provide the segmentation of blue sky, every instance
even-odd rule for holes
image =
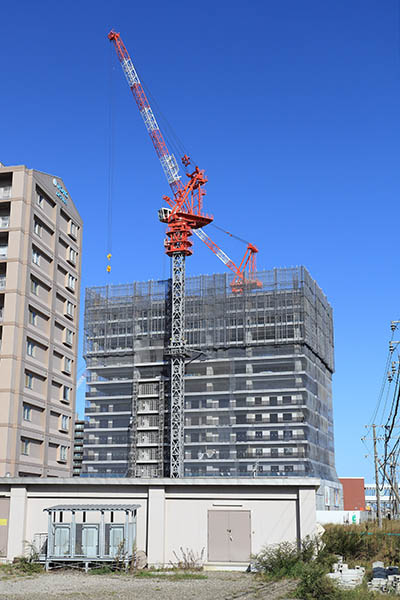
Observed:
[[[372,462],[360,441],[375,409],[386,359],[391,320],[399,318],[399,262],[396,224],[399,187],[400,8],[398,0],[339,0],[328,2],[317,0],[248,0],[206,0],[197,6],[180,1],[141,3],[123,1],[54,2],[21,0],[2,8],[0,128],[0,160],[7,164],[24,164],[62,177],[84,220],[82,295],[86,286],[167,277],[170,264],[162,249],[163,229],[155,214],[168,187],[106,34],[112,28],[120,31],[137,69],[180,138],[209,178],[206,206],[218,224],[259,246],[259,268],[304,264],[325,292],[334,309],[336,356],[334,399],[337,473],[372,478]],[[188,274],[219,272],[224,268],[210,251],[196,241],[195,255],[188,262]],[[112,237],[112,273],[106,274],[110,146],[113,150]],[[214,230],[210,232],[234,260],[240,260],[245,248]],[[83,385],[78,400],[82,407]],[[114,126],[110,136],[110,113]]]

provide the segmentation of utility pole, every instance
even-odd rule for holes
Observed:
[[[397,506],[400,506],[400,496],[396,479],[395,470],[394,473],[394,479],[395,480],[391,479],[392,475],[389,477],[384,464],[380,461],[378,461],[379,465],[383,472],[385,477],[388,481],[391,487],[391,492],[392,492],[397,503]],[[396,511],[398,510],[396,507]],[[391,472],[392,474],[392,469]]]
[[[378,527],[382,529],[382,519],[380,499],[379,483],[378,470],[378,460],[376,440],[376,425],[374,424],[372,425],[373,433],[373,437],[374,457],[375,473],[376,493],[377,509]]]
[[[394,495],[394,499],[393,504],[394,505],[392,518],[397,518],[399,510],[398,495],[399,497],[398,491],[398,487],[396,473],[396,462],[394,458],[393,461],[393,467],[392,486]]]

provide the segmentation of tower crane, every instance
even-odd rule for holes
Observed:
[[[196,166],[192,172],[186,173],[188,180],[183,184],[178,164],[174,155],[170,153],[132,61],[119,33],[111,30],[107,37],[114,45],[118,58],[172,192],[171,196],[162,196],[168,207],[159,210],[159,220],[167,224],[166,238],[164,242],[166,254],[172,258],[172,292],[171,337],[169,349],[171,363],[170,386],[170,477],[175,478],[183,477],[184,455],[184,375],[186,352],[184,324],[185,320],[185,257],[192,255],[192,243],[190,239],[193,232],[236,274],[231,284],[233,292],[241,292],[245,284],[254,287],[261,285],[255,277],[255,256],[258,251],[252,244],[248,244],[245,255],[239,267],[218,247],[204,231],[203,227],[213,222],[213,217],[203,212],[204,187],[208,180],[203,170]],[[186,168],[192,163],[186,153],[182,158],[182,163]],[[249,274],[246,278],[246,268]]]

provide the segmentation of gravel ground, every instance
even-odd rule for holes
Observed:
[[[66,571],[16,578],[0,581],[0,600],[143,600],[276,600],[288,597],[296,585],[292,582],[275,582],[266,584],[259,581],[251,574],[232,572],[204,572],[208,579],[168,581],[168,575],[161,578],[137,578],[126,575],[94,575]]]

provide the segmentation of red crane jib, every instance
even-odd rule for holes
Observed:
[[[196,166],[194,171],[187,175],[189,179],[184,186],[179,175],[179,169],[174,156],[170,154],[162,133],[159,127],[132,61],[119,33],[111,30],[107,37],[113,42],[120,62],[137,105],[145,124],[172,191],[172,197],[164,196],[163,198],[171,209],[163,220],[168,225],[164,244],[166,254],[171,256],[177,253],[182,253],[188,256],[192,254],[192,243],[190,239],[193,230],[202,228],[213,221],[213,217],[203,212],[203,197],[206,193],[203,187],[208,181],[204,171]],[[224,261],[226,266],[234,272],[235,276],[231,285],[233,292],[242,292],[244,287],[260,287],[261,283],[256,278],[255,254],[259,251],[252,244],[248,245],[244,256],[238,268],[232,260]],[[218,256],[220,249],[209,237],[205,244]],[[182,163],[186,168],[190,163],[190,158],[185,154],[182,158]],[[244,276],[247,269],[249,278]]]

